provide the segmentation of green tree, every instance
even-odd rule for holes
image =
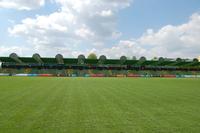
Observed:
[[[90,53],[87,58],[88,59],[97,59],[97,55],[94,53]]]

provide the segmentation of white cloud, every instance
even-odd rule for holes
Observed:
[[[141,47],[133,40],[120,40],[122,41],[118,41],[120,42],[114,46],[110,48],[105,48],[100,51],[99,50],[99,54],[106,54],[108,57],[113,58],[121,58],[119,57],[124,55],[128,57],[137,56],[145,55],[147,51],[147,50]]]
[[[134,39],[126,40],[122,40],[117,44],[110,48],[105,48],[100,50],[98,49],[92,49],[91,53],[92,52],[94,51],[100,55],[101,54],[105,54],[110,57],[118,58],[122,55],[125,55],[129,57],[135,56],[139,57],[141,56],[145,56],[149,58],[158,57],[162,56],[163,57],[170,57],[174,58],[178,57],[185,58],[192,58],[196,57],[197,58],[200,54],[200,21],[200,14],[196,13],[190,17],[190,21],[186,23],[181,25],[176,26],[168,25],[163,27],[157,31],[156,32],[152,29],[148,29],[141,37]]]
[[[10,46],[2,45],[4,46],[0,46],[0,50],[1,56],[8,56],[12,53],[14,52],[22,55],[26,55],[27,54],[27,50],[30,48],[15,46]]]
[[[45,0],[29,0],[31,1],[25,0],[0,0],[0,8],[10,8],[20,10],[29,10],[37,8],[44,5],[45,4]]]
[[[109,17],[113,15],[113,12],[110,10],[104,10],[99,14],[103,17]]]
[[[13,27],[15,28],[9,28],[8,31],[9,31],[11,35],[20,36],[18,37],[23,37],[36,48],[43,47],[49,47],[47,48],[54,47],[58,47],[62,46],[63,47],[71,39],[69,39],[71,35],[70,35],[73,30],[72,31],[73,26],[70,25],[73,25],[75,23],[75,19],[73,15],[61,12],[55,12],[47,16],[37,16],[36,19],[28,18],[24,19],[21,24],[18,24]]]
[[[59,4],[60,8],[57,12],[44,16],[37,16],[34,18],[26,18],[19,24],[15,25],[11,28],[9,28],[9,33],[12,35],[21,37],[28,40],[32,49],[39,52],[45,50],[44,55],[50,55],[58,53],[69,56],[77,56],[77,54],[87,54],[90,52],[95,52],[99,55],[104,54],[110,57],[119,58],[122,54],[131,57],[135,55],[138,56],[145,56],[151,58],[155,56],[172,57],[195,57],[199,56],[200,50],[200,14],[196,13],[192,15],[187,23],[175,26],[173,25],[168,25],[164,26],[157,31],[153,29],[148,29],[141,37],[132,39],[120,40],[121,33],[116,29],[117,21],[116,15],[118,11],[129,6],[132,0],[62,0],[55,0],[55,3]],[[120,41],[111,47],[105,44],[110,42],[112,40],[116,41],[119,39]],[[81,51],[80,48],[84,48]]]
[[[61,6],[59,10],[51,14],[44,16],[37,16],[34,18],[26,18],[19,24],[14,25],[13,27],[8,29],[9,33],[12,35],[24,38],[29,41],[28,42],[33,44],[33,47],[37,48],[48,47],[46,48],[55,47],[74,47],[80,44],[92,45],[97,46],[97,44],[103,44],[107,41],[118,38],[121,34],[116,28],[116,15],[119,10],[129,6],[132,0],[108,0],[110,1],[104,0],[74,0],[76,1],[68,0],[55,0],[55,2]]]
[[[83,13],[83,12],[92,11],[90,10],[95,11],[100,11],[100,12],[104,10],[112,10],[116,11],[123,8],[130,6],[132,0],[72,0],[74,1],[70,0],[55,0],[56,2],[61,4],[63,10],[67,11],[72,10],[76,12]],[[92,12],[90,13],[94,13],[96,12]]]
[[[76,35],[82,37],[80,38],[88,39],[93,38],[94,34],[93,32],[86,27],[83,27],[75,31],[75,33]]]

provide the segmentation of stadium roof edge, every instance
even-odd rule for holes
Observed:
[[[165,61],[143,60],[135,60],[127,59],[122,63],[120,59],[106,59],[103,64],[106,65],[128,65],[145,66],[169,66],[186,67],[200,67],[200,62],[188,61],[180,61],[182,62],[174,61]],[[44,64],[58,64],[58,62],[56,58],[50,57],[41,57],[41,61],[42,60]],[[17,57],[24,63],[39,63],[32,57]],[[78,58],[63,58],[64,64],[78,64]],[[0,62],[5,63],[19,63],[9,57],[0,57]],[[84,63],[90,65],[92,65],[99,64],[99,60],[101,59],[84,59]]]

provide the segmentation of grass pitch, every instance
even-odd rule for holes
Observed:
[[[34,78],[12,77],[0,77],[0,132],[3,133],[86,133],[200,133],[200,80],[196,79],[150,79],[118,78]]]

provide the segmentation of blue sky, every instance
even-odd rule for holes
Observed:
[[[119,16],[119,28],[126,36],[130,37],[135,36],[133,37],[138,37],[147,29],[152,28],[157,30],[166,25],[170,24],[175,25],[179,25],[188,21],[189,17],[194,13],[200,11],[200,1],[198,0],[135,0],[132,6],[120,12],[118,16]]]
[[[75,57],[81,54],[87,55],[93,52],[99,55],[103,54],[111,58],[119,58],[122,54],[129,57],[134,56],[145,56],[149,58],[164,56],[162,57],[170,57],[174,58],[178,57],[187,58],[195,58],[200,56],[200,37],[197,36],[200,34],[200,0],[108,0],[75,0],[72,2],[69,0],[37,0],[33,1],[23,0],[10,0],[9,2],[5,0],[0,0],[0,19],[1,17],[0,30],[1,37],[0,42],[0,52],[1,56],[8,56],[10,52],[15,52],[22,56],[30,56],[35,53],[39,53],[43,56],[54,56],[58,53],[62,54],[67,57]]]

